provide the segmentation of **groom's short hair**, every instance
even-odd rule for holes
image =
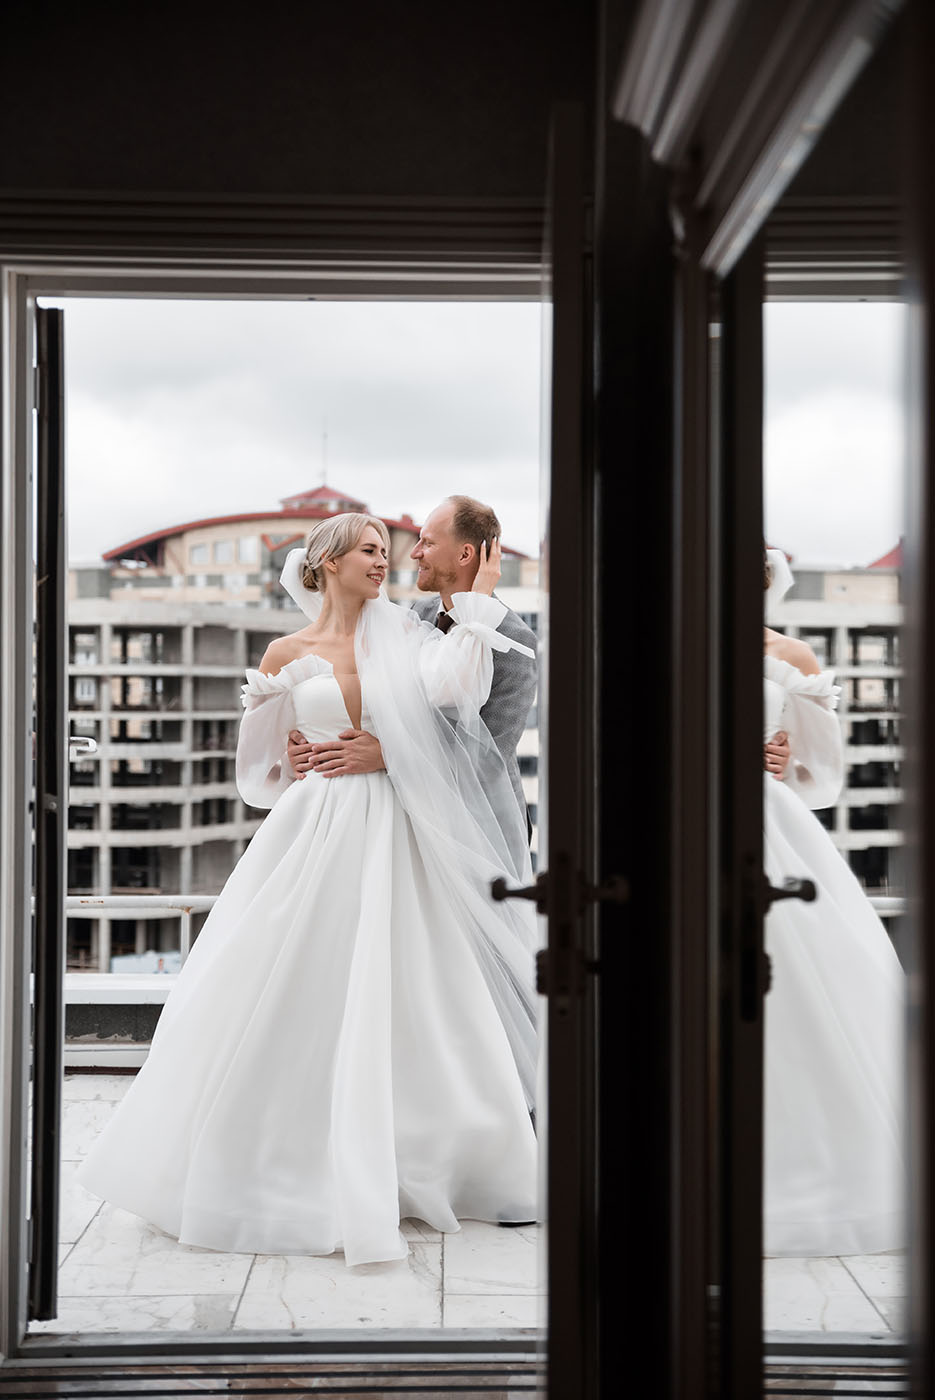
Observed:
[[[471,497],[460,495],[454,495],[447,498],[454,508],[450,530],[457,541],[471,543],[479,555],[481,544],[486,541],[488,548],[494,537],[499,539],[501,532],[501,525],[493,509]]]

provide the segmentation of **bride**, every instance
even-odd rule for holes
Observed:
[[[765,1017],[765,1251],[767,1255],[850,1255],[894,1249],[905,1244],[902,1221],[903,1179],[901,1126],[903,973],[888,935],[853,873],[809,808],[827,807],[836,800],[844,777],[840,727],[834,712],[838,690],[805,643],[765,628],[764,739],[786,730],[792,757],[784,781],[765,777],[765,871],[774,886],[789,877],[810,876],[818,890],[814,903],[785,900],[772,905],[765,929],[772,976]],[[767,556],[767,603],[778,600],[793,582],[783,552],[770,549]]]
[[[439,1230],[454,1231],[463,1217],[507,1223],[537,1218],[536,1143],[531,1123],[535,1078],[534,915],[522,903],[493,904],[489,884],[496,875],[530,884],[528,845],[506,769],[478,714],[490,687],[493,651],[516,645],[495,630],[507,610],[490,596],[499,574],[499,543],[491,540],[471,592],[454,596],[458,625],[444,634],[384,597],[390,539],[377,518],[349,513],[323,520],[287,561],[281,582],[311,620],[307,627],[272,642],[257,671],[248,671],[237,759],[238,790],[249,805],[273,808],[219,895],[162,1013],[146,1063],[79,1173],[82,1185],[188,1243],[224,1251],[325,1254],[342,1249],[348,1266],[406,1256],[399,1219],[416,1216]],[[285,749],[292,728],[316,742],[335,737],[349,725],[378,735],[386,771],[292,782]]]

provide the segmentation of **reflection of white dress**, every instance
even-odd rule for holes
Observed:
[[[874,1252],[903,1245],[901,1123],[903,974],[888,935],[848,865],[809,808],[830,806],[839,794],[843,767],[831,672],[808,677],[778,658],[765,658],[765,737],[788,730],[793,758],[786,781],[765,778],[766,870],[772,884],[792,876],[813,878],[819,893],[814,904],[791,900],[774,903],[766,923],[767,946],[772,966],[772,986],[766,999],[765,1074],[765,1248],[766,1254],[812,1256]]]
[[[199,937],[162,1014],[146,1064],[81,1171],[83,1185],[190,1244],[244,1252],[324,1254],[342,1248],[348,1265],[403,1257],[407,1250],[397,1222],[412,1215],[441,1230],[456,1230],[458,1218],[529,1220],[536,1218],[536,1144],[513,1054],[482,972],[439,880],[428,870],[415,832],[386,772],[338,778],[269,779],[282,793],[232,874]],[[351,723],[330,664],[310,655],[287,665],[275,678],[249,671],[245,699],[252,743],[263,724],[270,753],[282,754],[288,729],[298,726],[310,741],[334,737]],[[490,648],[460,627],[443,640],[480,670]]]

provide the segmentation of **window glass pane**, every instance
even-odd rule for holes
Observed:
[[[766,1325],[768,1332],[808,1330],[819,1313],[823,1329],[865,1334],[902,1332],[904,1117],[902,931],[906,899],[901,858],[903,831],[900,704],[903,542],[902,346],[904,309],[895,303],[769,303],[765,309],[767,414],[765,495],[767,543],[785,556],[794,580],[782,597],[766,597],[766,733],[787,732],[791,755],[783,781],[764,780],[767,872],[774,885],[791,876],[815,880],[815,903],[788,900],[772,905],[765,927],[773,980],[765,1003],[765,1239]],[[846,1318],[836,1315],[838,1282],[853,1299]]]

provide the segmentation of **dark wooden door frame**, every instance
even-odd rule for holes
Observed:
[[[547,947],[540,956],[540,990],[545,993],[549,1123],[561,1122],[561,1130],[547,1133],[549,1319],[547,1333],[547,1394],[597,1400],[599,1379],[595,1363],[597,1196],[595,1172],[597,1052],[595,1037],[594,917],[585,891],[598,881],[595,851],[595,674],[600,650],[595,648],[593,583],[595,518],[589,447],[588,363],[592,251],[589,238],[588,151],[583,108],[564,102],[552,109],[545,267],[548,333],[543,497],[549,520],[544,533],[543,584],[548,596],[548,620],[541,658],[540,717],[540,812],[545,804],[539,843],[545,862],[538,878],[548,925]]]
[[[673,570],[674,592],[667,627],[674,681],[666,776],[671,784],[669,1101],[674,1115],[658,1169],[670,1172],[669,1235],[660,1228],[653,1288],[668,1299],[669,1334],[652,1329],[652,1344],[669,1345],[657,1392],[682,1398],[719,1395],[745,1400],[760,1390],[762,1365],[759,1164],[744,1172],[743,1143],[756,1156],[761,1098],[762,911],[756,892],[761,867],[742,823],[759,832],[759,596],[737,592],[742,578],[758,576],[760,492],[762,251],[753,245],[765,221],[900,5],[831,0],[827,5],[704,4],[690,0],[663,6],[645,0],[621,42],[611,105],[615,118],[637,129],[643,143],[642,162],[629,190],[634,220],[645,239],[651,237],[643,207],[653,164],[668,187],[676,288],[671,327],[674,378],[672,390],[671,538],[665,565]],[[885,260],[891,296],[900,243],[892,210],[812,207],[770,227],[770,253],[789,256],[788,286],[813,274],[802,248],[847,226],[851,235],[839,275],[849,269],[854,283]],[[708,1119],[696,1100],[707,1091],[705,1064],[709,1042],[720,1047],[723,1118]],[[710,793],[725,782],[714,830],[706,819]],[[643,464],[643,471],[667,471],[662,443]],[[727,1195],[731,1179],[744,1182],[738,1195]],[[699,1212],[713,1224],[709,1234],[699,1226]],[[739,649],[725,658],[724,638]],[[598,206],[597,248],[603,246]],[[757,783],[741,781],[744,766]]]
[[[914,1396],[930,1396],[935,1388],[935,1108],[935,866],[935,750],[927,730],[935,684],[935,396],[935,176],[929,147],[935,112],[932,65],[935,60],[935,11],[920,0],[911,6],[907,51],[910,100],[907,104],[904,148],[907,153],[906,281],[910,324],[907,371],[909,423],[907,462],[906,617],[905,630],[906,783],[907,877],[911,891],[908,1039],[910,1211],[909,1232],[910,1349]]]
[[[36,509],[36,671],[35,900],[33,965],[32,1088],[32,1148],[30,1210],[29,1319],[46,1320],[56,1315],[59,1248],[59,1219],[65,947],[66,845],[68,788],[67,744],[67,566],[65,536],[64,312],[45,309],[36,311],[37,398]]]

